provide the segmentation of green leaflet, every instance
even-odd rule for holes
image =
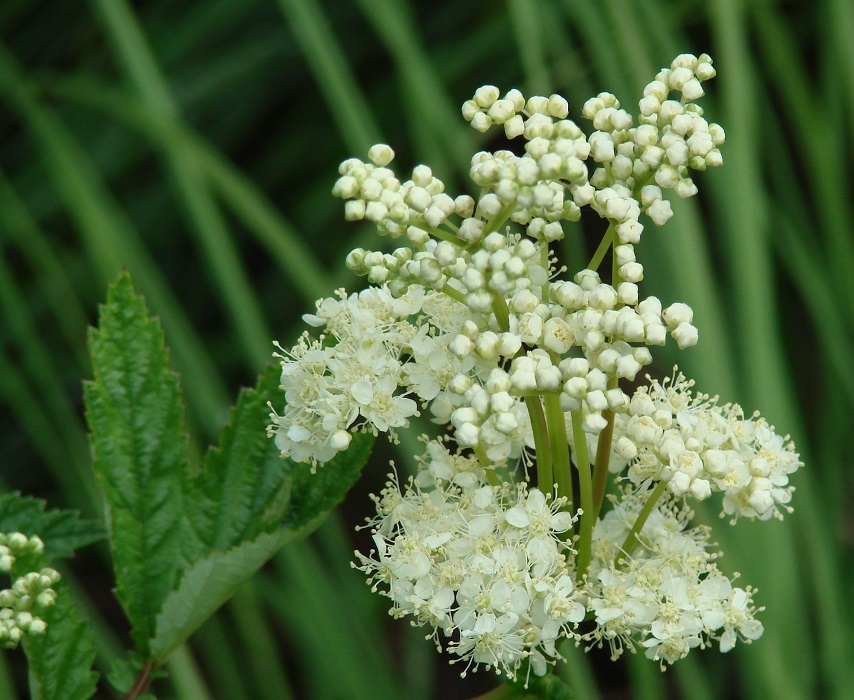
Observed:
[[[92,670],[96,652],[93,636],[88,624],[80,616],[70,590],[64,582],[60,580],[55,589],[58,595],[56,602],[43,616],[48,628],[44,635],[25,638],[24,646],[29,662],[31,697],[35,700],[86,700],[94,695],[99,674]]]
[[[265,533],[252,541],[248,541],[227,552],[213,551],[206,557],[194,563],[184,574],[177,588],[171,592],[156,620],[156,633],[149,643],[150,654],[159,663],[164,662],[172,650],[187,638],[217,609],[232,595],[240,584],[247,580],[288,540],[295,536],[292,532],[281,530],[275,533]]]
[[[124,272],[110,288],[98,328],[89,336],[95,377],[84,389],[98,480],[105,493],[119,600],[131,624],[135,647],[158,666],[283,545],[312,531],[345,496],[367,460],[374,438],[356,434],[349,450],[311,474],[309,467],[281,459],[273,441],[264,434],[270,413],[266,403],[278,390],[280,369],[273,364],[262,374],[256,387],[242,391],[216,446],[207,453],[202,472],[192,475],[188,469],[183,407],[178,379],[169,369],[161,325],[149,316],[144,300],[135,294],[128,274]]]
[[[317,468],[316,473],[312,474],[310,465],[287,461],[290,476],[292,480],[290,504],[282,522],[290,529],[303,528],[320,514],[324,515],[343,500],[349,490],[358,478],[369,456],[374,440],[372,436],[362,433],[353,434],[352,442],[346,452],[341,453],[328,463]]]
[[[14,532],[21,532],[29,536],[38,535],[45,544],[45,555],[50,558],[65,558],[71,556],[74,550],[102,539],[107,535],[100,524],[90,520],[81,520],[77,511],[61,510],[45,510],[45,501],[25,496],[15,492],[0,495],[0,532],[7,534]]]
[[[186,571],[177,588],[166,601],[157,618],[156,634],[148,646],[156,661],[163,662],[170,652],[193,632],[247,580],[283,546],[292,540],[306,536],[324,520],[330,510],[341,501],[357,479],[368,457],[373,441],[369,435],[355,435],[349,449],[311,475],[309,466],[281,461],[290,467],[291,498],[283,519],[269,525],[269,530],[250,540],[246,540],[228,551],[214,550],[196,562]],[[266,373],[261,379],[259,387],[265,383]],[[240,415],[240,402],[234,413]]]
[[[278,392],[281,369],[272,363],[261,376],[255,388],[242,390],[228,422],[221,432],[218,446],[209,450],[204,461],[204,469],[194,481],[186,503],[188,516],[197,537],[204,546],[203,556],[210,550],[227,551],[252,538],[281,518],[287,505],[291,480],[286,478],[289,463],[281,459],[273,441],[265,436],[265,428],[269,421],[269,409],[266,402]]]
[[[47,633],[38,637],[28,637],[24,643],[29,663],[31,697],[35,700],[86,700],[94,695],[99,674],[92,669],[96,654],[94,641],[87,623],[80,618],[69,589],[61,582],[57,586],[58,597],[56,604],[49,609],[44,617],[48,626]]]
[[[190,533],[185,515],[183,490],[187,475],[187,438],[181,393],[176,376],[169,369],[162,329],[148,314],[144,300],[134,294],[129,274],[123,272],[109,290],[107,300],[101,309],[99,327],[91,331],[89,340],[95,379],[85,385],[86,418],[91,432],[96,477],[105,494],[118,597],[132,626],[132,636],[138,649],[145,652],[154,628],[154,615],[177,582]]]
[[[25,638],[24,647],[30,664],[30,685],[32,697],[38,700],[85,700],[93,695],[98,676],[92,669],[95,656],[94,639],[88,626],[80,617],[70,590],[61,580],[55,587],[58,595],[56,603],[42,615],[48,627],[45,635]],[[104,538],[105,532],[98,523],[80,519],[76,511],[46,510],[44,501],[14,493],[0,494],[0,533],[21,532],[29,536],[38,535],[46,545],[42,555],[20,555],[15,566],[15,575],[30,570],[37,570],[49,565],[51,559],[70,557],[76,549]]]

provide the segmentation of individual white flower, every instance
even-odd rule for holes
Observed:
[[[754,608],[752,604],[752,589],[734,588],[729,603],[724,612],[724,631],[720,639],[720,652],[726,652],[731,650],[739,637],[748,643],[757,639],[762,635],[764,630],[762,624],[753,618]]]

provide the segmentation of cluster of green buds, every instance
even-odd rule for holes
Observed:
[[[21,575],[14,576],[13,571],[16,567],[16,562],[29,557],[38,557],[44,552],[44,544],[38,536],[28,537],[20,532],[8,534],[0,533],[0,572],[13,575],[12,587],[0,591],[0,646],[7,648],[16,648],[25,635],[40,635],[46,631],[47,626],[41,615],[56,602],[56,594],[54,587],[61,577],[53,568],[41,568],[37,571],[29,571]]]

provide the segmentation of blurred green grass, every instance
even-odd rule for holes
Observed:
[[[644,84],[679,52],[710,52],[720,72],[703,103],[710,118],[726,127],[725,168],[700,178],[700,198],[674,206],[678,214],[663,231],[649,232],[640,250],[649,292],[694,306],[702,343],[677,359],[703,389],[757,410],[795,438],[807,468],[796,475],[795,514],[781,523],[716,525],[726,567],[758,587],[766,633],[761,642],[724,657],[712,651],[691,656],[663,677],[644,659],[621,661],[616,678],[597,688],[594,678],[609,662],[572,651],[566,670],[583,697],[661,698],[668,689],[681,698],[846,698],[854,684],[851,660],[852,460],[843,440],[854,403],[854,378],[848,364],[854,340],[854,221],[852,177],[854,114],[854,6],[845,0],[798,1],[526,0],[419,3],[400,0],[243,0],[60,3],[7,0],[0,7],[0,414],[0,484],[99,516],[81,413],[80,379],[90,376],[84,338],[109,281],[126,266],[164,324],[175,368],[182,374],[197,454],[212,439],[237,388],[250,382],[268,359],[273,336],[287,342],[301,330],[300,314],[337,286],[358,284],[341,265],[346,251],[371,239],[371,231],[343,222],[342,207],[329,195],[339,161],[382,139],[395,147],[402,168],[426,161],[455,191],[465,187],[469,155],[484,140],[461,121],[457,106],[483,83],[568,95],[576,117],[583,100],[601,90],[613,91],[631,108]],[[163,698],[464,698],[490,688],[490,677],[461,680],[415,631],[386,619],[383,604],[348,567],[353,529],[370,507],[362,492],[312,539],[286,550],[173,659]],[[107,554],[83,553],[68,572],[100,631],[102,668],[120,652],[123,631],[110,604]],[[0,697],[23,696],[21,669],[0,666]],[[677,357],[657,358],[664,372]],[[581,238],[567,244],[570,252],[582,250]],[[377,459],[374,485],[386,471]]]

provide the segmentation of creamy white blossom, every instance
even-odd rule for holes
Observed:
[[[419,623],[432,629],[430,636],[438,641],[444,637],[448,652],[466,661],[466,668],[484,665],[511,676],[531,654],[546,662],[561,658],[553,644],[559,636],[573,636],[571,628],[586,616],[582,595],[574,586],[571,565],[572,547],[560,537],[572,527],[576,517],[561,509],[564,502],[525,484],[491,484],[483,467],[469,458],[449,451],[442,443],[430,441],[418,476],[401,490],[394,475],[376,502],[378,515],[372,520],[375,548],[368,556],[357,552],[358,567],[367,573],[372,587],[392,599],[394,616],[410,615]]]
[[[445,434],[428,441],[414,476],[402,480],[395,472],[375,500],[371,551],[355,555],[373,590],[391,599],[391,615],[409,618],[467,671],[483,666],[513,678],[521,668],[542,676],[561,656],[557,645],[565,639],[612,652],[640,651],[663,667],[715,642],[723,652],[759,638],[763,631],[751,586],[739,587],[717,568],[708,528],[692,526],[689,502],[719,499],[723,517],[768,520],[791,512],[791,475],[802,465],[792,443],[759,416],[700,392],[677,370],[663,382],[648,377],[657,348],[671,342],[684,351],[701,341],[690,305],[647,295],[636,247],[674,215],[669,199],[695,196],[694,172],[722,165],[723,128],[706,120],[698,101],[715,72],[710,56],[682,54],[647,85],[634,115],[610,93],[602,92],[576,109],[559,95],[525,97],[519,90],[484,85],[462,106],[462,116],[480,133],[499,126],[514,150],[480,151],[471,158],[470,173],[476,195],[453,195],[425,164],[399,177],[390,146],[375,144],[364,161],[355,158],[342,162],[332,193],[345,201],[344,218],[369,221],[393,241],[376,251],[357,247],[346,257],[348,267],[372,285],[363,292],[322,299],[305,319],[312,328],[289,351],[279,347],[285,408],[271,412],[270,434],[285,457],[319,466],[348,448],[353,432],[387,433],[393,440],[419,416],[433,420]],[[602,241],[591,259],[559,262],[555,243],[572,234],[585,206],[604,219]],[[605,497],[609,477],[620,483],[616,493]]]

